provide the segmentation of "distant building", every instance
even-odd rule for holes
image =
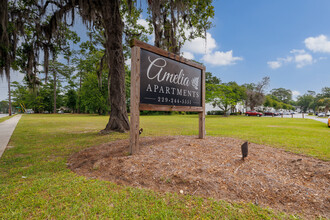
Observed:
[[[227,113],[227,114],[241,112],[245,112],[245,108],[243,104],[244,103],[239,103],[232,109],[230,108]],[[217,106],[213,107],[212,103],[205,103],[205,108],[206,112],[219,111],[224,111]]]
[[[256,111],[267,112],[271,112],[276,113],[274,112],[287,113],[291,113],[295,111],[296,112],[300,113],[301,112],[301,108],[299,106],[295,106],[294,105],[295,109],[294,111],[292,110],[280,109],[276,110],[275,108],[271,107],[266,107],[262,105],[261,106],[257,106],[254,110]],[[249,107],[245,106],[243,102],[239,102],[233,109],[229,109],[229,112],[228,110],[227,114],[239,112],[244,113],[247,111],[251,111],[251,109]],[[223,111],[217,106],[213,107],[212,102],[210,103],[206,103],[205,106],[206,112],[208,112]],[[313,110],[308,110],[308,112],[313,112]]]

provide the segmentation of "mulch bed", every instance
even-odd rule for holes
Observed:
[[[78,174],[93,178],[108,180],[119,184],[151,189],[162,192],[174,192],[212,198],[234,202],[250,202],[289,213],[300,214],[307,218],[319,216],[330,218],[330,163],[309,157],[286,152],[282,150],[252,143],[249,144],[249,154],[244,162],[241,158],[241,145],[244,141],[238,139],[222,137],[208,137],[202,140],[195,137],[183,136],[169,136],[165,137],[148,137],[140,138],[140,150],[137,154],[132,156],[128,155],[128,148],[129,140],[121,140],[89,148],[75,154],[69,159],[69,168]]]

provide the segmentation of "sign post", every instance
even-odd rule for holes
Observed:
[[[139,115],[140,111],[139,111],[140,89],[140,48],[136,46],[134,46],[133,48],[132,46],[131,57],[132,57],[131,62],[131,77],[130,110],[130,142],[129,153],[132,154],[136,153],[139,149]]]
[[[160,111],[190,111],[199,113],[199,138],[205,139],[205,66],[202,65],[161,49],[134,39],[132,43],[131,76],[131,108],[130,114],[131,118],[130,125],[130,144],[129,153],[134,155],[139,149],[139,110]]]

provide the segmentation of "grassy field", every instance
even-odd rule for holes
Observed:
[[[78,176],[66,168],[67,159],[71,154],[87,147],[123,138],[128,138],[128,134],[112,134],[104,136],[98,135],[98,131],[104,128],[108,120],[107,116],[73,115],[24,115],[19,123],[9,144],[14,148],[7,149],[0,160],[0,219],[53,218],[60,219],[75,218],[94,219],[99,218],[132,219],[203,218],[250,219],[273,219],[296,218],[282,213],[250,204],[233,204],[222,201],[168,193],[163,194],[147,190],[121,186],[108,182]],[[206,118],[207,135],[229,136],[242,138],[257,143],[261,143],[315,156],[329,161],[329,129],[322,123],[310,120],[298,119],[235,117],[226,118],[214,116]],[[141,125],[144,129],[143,135],[197,135],[198,119],[196,115],[184,116],[141,116]]]
[[[206,116],[206,134],[213,136],[225,136],[234,137],[260,144],[263,144],[284,149],[293,152],[312,156],[324,160],[330,160],[330,130],[325,123],[323,123],[308,119],[295,119],[289,118],[255,117],[235,116],[231,117],[215,116]],[[144,135],[198,135],[198,123],[197,116],[193,115],[187,115],[185,116],[143,116],[140,125],[144,128]]]

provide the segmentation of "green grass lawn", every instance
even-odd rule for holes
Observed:
[[[234,137],[260,144],[263,144],[281,148],[294,152],[312,156],[325,160],[330,160],[330,130],[325,123],[323,123],[309,119],[276,118],[268,117],[256,117],[234,116],[230,117],[216,116],[206,116],[206,134],[213,136],[223,136]],[[198,120],[196,115],[178,116],[145,116],[141,118],[140,126],[144,128],[144,135],[198,135]]]
[[[9,145],[14,147],[6,150],[0,161],[0,219],[52,218],[58,219],[77,218],[81,219],[112,218],[121,219],[125,218],[136,219],[198,218],[257,219],[273,219],[296,218],[282,213],[250,204],[243,204],[231,203],[169,193],[163,194],[143,189],[121,186],[105,181],[85,178],[77,175],[67,169],[67,160],[70,155],[87,147],[119,139],[128,138],[128,134],[119,134],[115,133],[103,136],[98,135],[98,131],[104,128],[108,120],[108,116],[74,115],[24,115],[17,126]],[[329,130],[326,125],[316,121],[304,119],[262,118],[242,117],[229,117],[207,116],[206,121],[207,135],[226,136],[236,137],[253,142],[266,144],[314,156],[329,161]],[[147,136],[156,135],[198,135],[198,115],[176,116],[141,116],[141,125],[144,129],[143,135]]]

